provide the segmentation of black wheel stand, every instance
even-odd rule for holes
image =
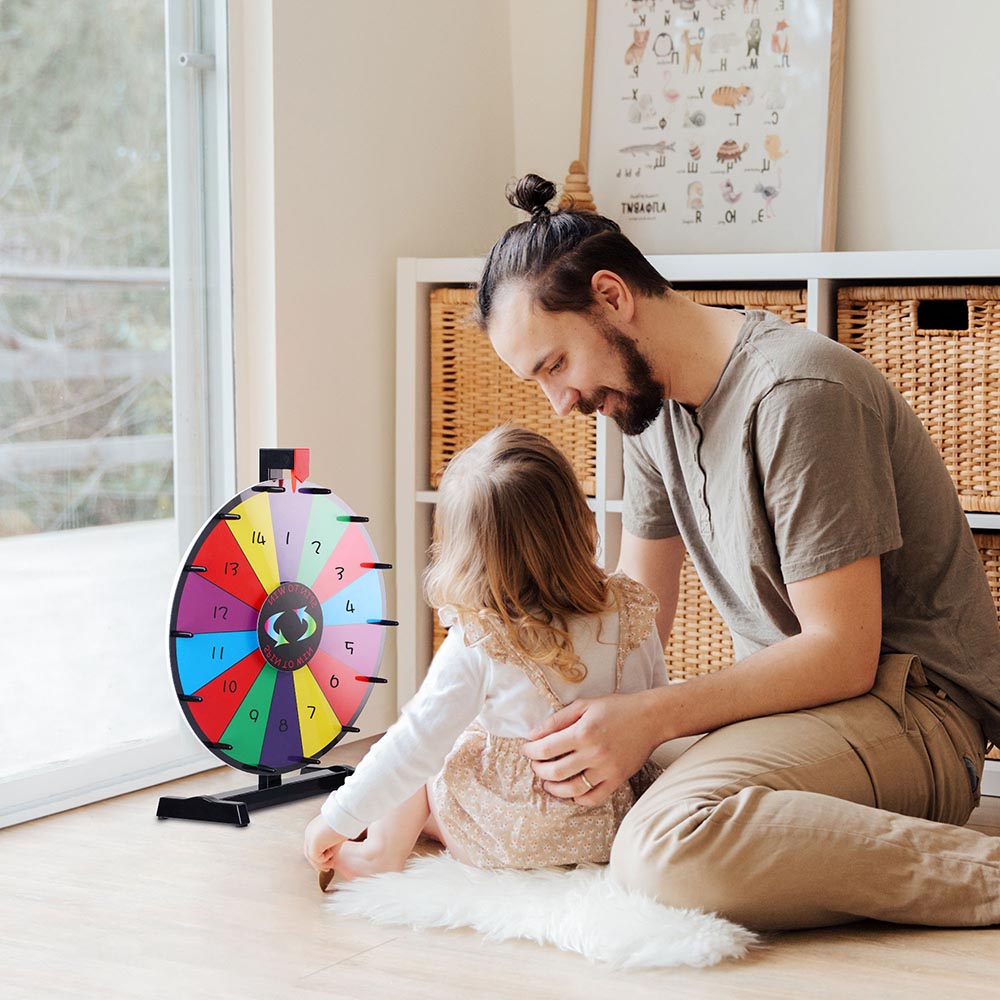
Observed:
[[[156,815],[158,819],[176,818],[229,824],[241,827],[249,825],[249,810],[290,802],[339,788],[355,768],[345,765],[335,765],[328,767],[307,766],[303,768],[300,775],[283,784],[281,775],[259,775],[257,788],[250,787],[216,795],[201,795],[184,798],[164,796],[160,798]]]

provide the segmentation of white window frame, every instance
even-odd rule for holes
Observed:
[[[167,85],[171,316],[173,360],[175,514],[178,536],[178,563],[206,518],[233,494],[235,485],[235,433],[232,299],[228,23],[226,0],[164,0]],[[219,766],[218,762],[190,732],[178,708],[175,728],[163,738],[127,742],[105,752],[45,766],[0,783],[0,828]],[[163,609],[163,632],[149,638],[162,649],[162,668],[168,672],[167,632],[168,608]]]

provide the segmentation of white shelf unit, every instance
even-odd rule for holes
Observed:
[[[397,656],[397,692],[400,707],[413,695],[427,668],[432,648],[431,616],[421,595],[421,575],[426,564],[436,493],[429,488],[429,314],[429,294],[435,287],[476,284],[484,262],[477,258],[399,258],[397,268],[396,437],[396,607],[401,625]],[[678,285],[714,284],[737,287],[746,285],[805,286],[807,293],[807,326],[828,336],[836,336],[836,291],[843,284],[1000,284],[1000,250],[963,251],[847,252],[779,254],[665,255],[648,258],[662,275]],[[617,563],[622,503],[621,436],[615,424],[599,416],[597,435],[597,487],[591,505],[597,519],[605,564],[612,568]],[[983,784],[984,794],[1000,795],[1000,761],[989,761]],[[976,529],[1000,531],[1000,514],[968,514],[970,524]]]

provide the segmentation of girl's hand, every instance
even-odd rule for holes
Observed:
[[[304,851],[305,857],[317,872],[333,869],[337,848],[348,839],[331,828],[321,814],[315,817],[308,825],[305,832]]]
[[[533,760],[532,769],[543,780],[545,790],[558,798],[571,799],[582,805],[596,806],[608,799],[615,789],[640,769],[660,742],[643,707],[642,694],[615,694],[601,698],[577,700],[551,716],[543,726],[532,734],[532,740],[523,746],[522,752]]]

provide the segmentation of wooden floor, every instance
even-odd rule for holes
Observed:
[[[490,944],[471,931],[414,931],[376,928],[366,921],[338,919],[323,911],[314,876],[301,854],[302,829],[320,805],[318,798],[255,812],[248,828],[154,819],[159,795],[216,793],[250,784],[232,771],[217,770],[0,832],[0,995],[4,998],[260,998],[266,1000],[319,997],[383,1000],[399,998],[645,998],[837,998],[931,1000],[1000,995],[1000,930],[933,930],[864,923],[843,928],[777,935],[747,960],[704,970],[614,973],[570,954],[524,942]],[[992,799],[975,814],[972,826],[1000,836],[1000,800]],[[359,745],[334,752],[329,762],[355,762]]]

